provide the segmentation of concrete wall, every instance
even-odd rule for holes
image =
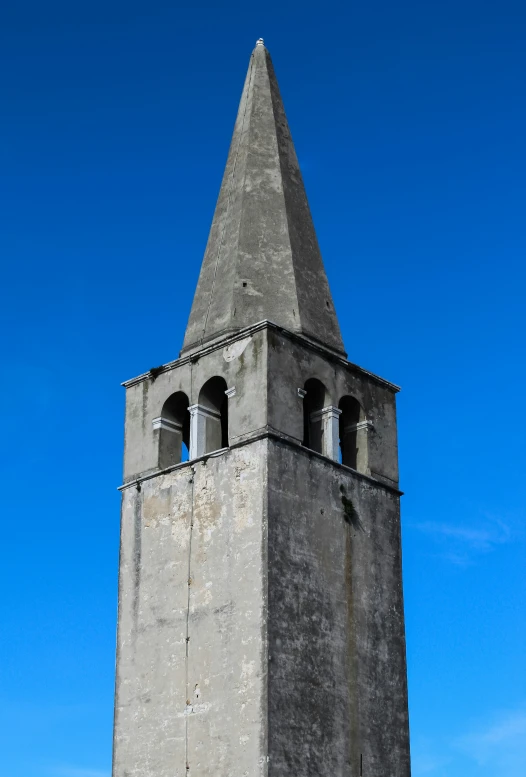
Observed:
[[[123,491],[115,736],[114,777],[153,777],[239,775],[246,777],[304,775],[358,777],[361,756],[366,777],[409,777],[409,756],[406,675],[400,544],[399,497],[395,491],[290,443],[265,438],[158,476]]]
[[[313,775],[320,777],[359,777],[361,755],[364,777],[408,777],[410,773],[405,648],[400,545],[399,498],[396,493],[309,453],[279,442],[269,441],[268,492],[269,734],[270,776]]]
[[[259,777],[266,775],[266,491],[267,441],[263,440],[144,481],[140,492],[133,486],[123,492],[113,777],[214,777],[232,775]]]

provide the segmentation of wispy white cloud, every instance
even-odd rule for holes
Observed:
[[[477,550],[486,551],[490,550],[496,545],[508,542],[511,536],[511,530],[502,520],[494,520],[493,525],[487,524],[483,527],[477,528],[462,526],[456,526],[444,523],[428,522],[417,524],[417,528],[421,530],[441,537],[455,540],[464,543]]]
[[[436,739],[422,736],[411,740],[412,777],[451,777],[455,775],[486,777],[524,777],[526,773],[526,706],[495,715],[459,736]]]
[[[500,545],[510,542],[513,537],[513,532],[509,524],[499,518],[491,517],[485,517],[478,526],[468,525],[455,525],[444,522],[438,522],[428,521],[414,524],[415,528],[431,536],[436,542],[442,546],[442,556],[450,562],[459,566],[465,566],[470,564],[478,554],[488,553]]]
[[[451,757],[438,742],[433,739],[420,734],[411,738],[411,772],[414,777],[441,777],[448,774],[448,766],[451,761]]]
[[[502,713],[494,718],[489,724],[474,730],[456,740],[453,745],[475,761],[481,767],[487,767],[489,772],[498,776],[515,777],[523,777],[526,772],[526,707],[518,710]]]
[[[422,775],[436,775],[438,770],[449,763],[450,759],[439,757],[431,753],[418,751],[416,753],[412,748],[411,761],[411,770],[413,777],[419,777]]]
[[[50,777],[110,777],[110,771],[106,770],[93,769],[89,768],[82,768],[71,766],[62,766],[60,767],[56,767],[50,771]]]

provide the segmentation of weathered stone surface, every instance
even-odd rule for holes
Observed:
[[[399,498],[395,492],[317,456],[276,441],[270,441],[268,459],[268,564],[269,734],[270,776],[305,775],[359,777],[361,759],[363,775],[370,777],[410,776],[405,646],[400,547]]]
[[[257,45],[251,57],[223,180],[184,340],[183,354],[218,336],[230,333],[266,318],[294,332],[301,333],[343,353],[343,344],[295,151],[269,53],[263,45]]]
[[[266,481],[266,440],[252,444],[145,481],[139,492],[134,486],[123,492],[115,726],[114,777],[168,777],[266,774]]]
[[[156,777],[230,775],[286,777],[291,774],[358,777],[361,757],[363,772],[371,777],[409,776],[408,728],[398,492],[289,442],[262,438],[203,461],[191,462],[125,490],[123,496],[114,777]]]

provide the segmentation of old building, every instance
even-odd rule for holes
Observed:
[[[347,360],[271,58],[261,39],[252,54],[226,167],[180,358],[126,382],[125,458],[122,513],[113,777],[408,777],[410,770],[401,558],[395,398],[397,387]]]

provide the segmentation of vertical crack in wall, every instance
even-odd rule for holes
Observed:
[[[269,488],[270,450],[270,443],[267,438],[259,443],[261,455],[263,459],[263,497],[262,502],[263,512],[261,526],[261,555],[262,571],[261,578],[262,590],[261,594],[262,606],[261,633],[261,659],[263,670],[263,680],[261,698],[261,720],[266,722],[260,728],[260,750],[262,757],[266,758],[262,772],[262,777],[268,777],[269,745],[269,645],[269,512],[270,492]]]
[[[357,774],[356,764],[359,752],[361,748],[360,739],[359,689],[358,680],[358,668],[357,664],[358,658],[356,651],[356,628],[354,607],[353,564],[353,542],[352,525],[345,514],[345,503],[341,497],[344,505],[344,518],[346,525],[345,571],[347,593],[347,624],[349,687],[349,761],[351,774]]]
[[[132,602],[133,618],[133,642],[136,639],[138,627],[139,602],[140,596],[141,565],[142,543],[142,494],[140,484],[137,484],[137,488],[134,505],[134,535],[133,558],[133,598]]]
[[[189,686],[189,650],[190,636],[189,632],[191,585],[191,567],[192,543],[194,520],[194,501],[195,487],[194,483],[195,479],[196,471],[195,467],[192,467],[192,475],[190,480],[191,488],[191,505],[187,571],[187,591],[188,589],[187,602],[185,643],[185,748],[185,774],[189,774],[190,767],[189,763],[188,746],[188,723],[191,704]]]

